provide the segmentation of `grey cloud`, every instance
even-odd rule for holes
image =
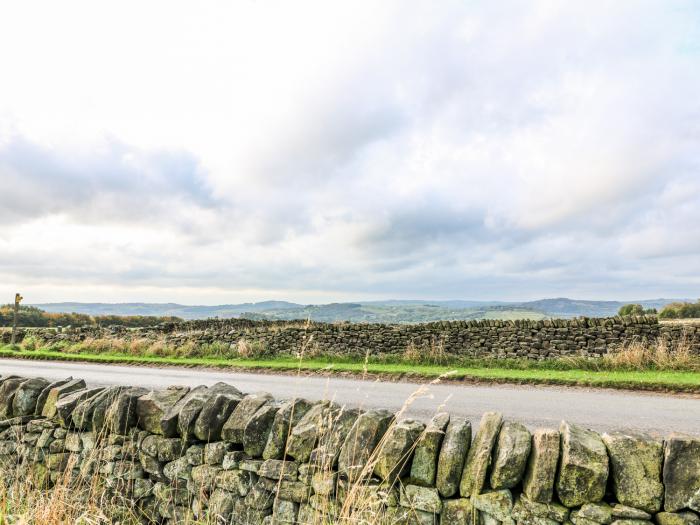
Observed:
[[[412,206],[410,202],[408,209],[397,209],[375,218],[371,229],[356,239],[356,243],[359,248],[379,257],[396,256],[425,252],[431,245],[448,243],[463,246],[472,243],[488,241],[488,231],[484,223],[484,218],[479,210],[455,210],[442,206],[438,200]]]
[[[277,137],[272,133],[270,142],[249,153],[248,175],[264,180],[271,185],[291,186],[299,190],[312,191],[320,185],[330,184],[346,175],[343,168],[352,162],[356,155],[377,140],[387,140],[401,129],[405,116],[400,108],[387,100],[371,100],[371,95],[358,94],[355,85],[337,87],[339,91],[324,94],[325,100],[317,100],[301,114],[295,115],[298,119],[284,137]]]
[[[700,98],[700,54],[691,46],[675,52],[690,21],[700,19],[696,11],[683,14],[654,2],[614,2],[602,10],[588,3],[514,2],[504,4],[451,2],[436,10],[434,2],[422,3],[425,13],[401,1],[385,36],[366,56],[338,57],[338,74],[309,88],[309,95],[257,143],[230,146],[245,149],[239,172],[209,176],[189,152],[146,152],[112,140],[103,150],[75,156],[51,150],[17,137],[0,150],[0,218],[7,224],[58,212],[97,225],[109,220],[134,228],[134,246],[114,268],[106,260],[92,266],[38,248],[30,256],[0,263],[0,269],[12,275],[49,274],[72,283],[83,277],[128,286],[140,285],[311,290],[403,297],[524,298],[551,294],[610,297],[612,294],[697,296],[700,153]],[[155,248],[138,237],[155,223],[174,238],[169,246]],[[207,229],[194,220],[199,211],[210,216]]]
[[[76,220],[101,222],[106,221],[134,222],[166,214],[177,217],[177,202],[201,208],[212,207],[214,202],[197,159],[189,153],[181,151],[145,151],[128,146],[116,140],[108,140],[103,147],[80,154],[57,151],[16,135],[0,148],[0,176],[4,190],[0,194],[0,216],[4,221],[21,222],[31,218],[60,213],[71,216]]]

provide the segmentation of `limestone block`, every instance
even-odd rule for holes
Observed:
[[[663,454],[663,444],[647,435],[630,432],[617,432],[602,435],[610,461],[613,490],[618,501],[622,504],[644,510],[649,513],[657,513],[661,508],[664,492],[664,487],[661,481]]]
[[[593,431],[565,422],[560,425],[561,443],[561,458],[556,485],[557,493],[560,501],[567,507],[576,507],[588,502],[596,502],[601,500],[605,493],[609,466],[607,450],[600,436]]]
[[[504,521],[510,518],[513,507],[513,498],[510,490],[506,489],[485,492],[472,497],[472,505],[477,509],[494,517],[499,521]]]
[[[470,447],[472,431],[470,422],[463,418],[453,417],[448,424],[438,459],[436,479],[436,486],[440,494],[445,498],[454,496],[458,490],[465,461]]]
[[[42,414],[44,405],[50,392],[53,388],[57,388],[66,384],[74,380],[72,377],[68,377],[68,378],[52,382],[47,385],[41,392],[37,398],[34,413],[38,415]],[[84,388],[84,382],[83,385]]]
[[[178,425],[180,414],[183,409],[193,398],[202,399],[208,390],[207,386],[197,386],[189,391],[176,402],[164,411],[160,421],[161,432],[163,436],[170,438],[177,437],[179,434]]]
[[[43,390],[51,383],[44,378],[32,378],[20,383],[15,392],[14,398],[12,402],[12,414],[15,416],[21,416],[34,414],[38,399]]]
[[[219,441],[221,442],[213,442],[207,443],[204,447],[204,463],[212,465],[217,465],[222,464],[225,456],[230,450],[231,444]]]
[[[101,412],[98,416],[104,419],[104,413],[108,407],[114,400],[123,387],[109,387],[94,395],[78,403],[72,413],[72,422],[74,427],[81,430],[92,430],[97,427],[101,429],[102,425],[98,421],[97,425],[94,424],[95,412],[98,408]]]
[[[311,485],[315,494],[332,497],[335,493],[337,482],[337,473],[326,471],[320,471],[314,473],[312,477]]]
[[[324,425],[319,434],[317,446],[311,453],[309,460],[320,468],[325,469],[332,469],[336,466],[341,448],[354,424],[361,413],[359,410],[342,408],[332,405],[326,414]]]
[[[309,411],[312,406],[310,402],[304,399],[296,398],[282,403],[274,418],[270,431],[269,437],[262,455],[263,459],[281,459],[284,455],[288,437],[291,433],[293,427],[297,425],[304,415]]]
[[[287,443],[287,454],[299,462],[302,463],[308,462],[315,447],[320,437],[327,433],[332,426],[333,419],[339,408],[327,401],[322,401],[312,406],[293,428]]]
[[[630,519],[651,520],[652,517],[651,514],[643,510],[617,503],[612,505],[612,515],[614,519]]]
[[[597,503],[587,503],[581,506],[581,507],[578,511],[578,516],[582,517],[600,524],[608,525],[613,521],[612,509],[611,506],[603,502],[599,502]]]
[[[62,426],[67,427],[72,424],[72,415],[73,411],[80,402],[84,400],[89,399],[104,390],[103,388],[91,388],[89,389],[75,391],[62,397],[56,402],[55,407],[56,415],[59,422]]]
[[[412,483],[424,486],[434,486],[437,473],[438,458],[440,450],[450,418],[449,414],[445,413],[440,413],[433,417],[419,438],[418,443],[415,449],[411,466],[410,477]]]
[[[164,390],[153,391],[138,398],[136,405],[136,410],[139,427],[154,434],[162,434],[163,430],[161,426],[161,421],[170,408],[174,406],[178,401],[188,393],[189,387],[174,386]]]
[[[538,429],[533,433],[532,448],[523,480],[523,492],[531,501],[549,504],[552,500],[554,484],[560,449],[560,436],[558,431],[551,429]]]
[[[442,525],[472,525],[474,512],[470,498],[458,498],[456,499],[451,499],[443,500],[443,506],[441,514],[440,523]]]
[[[214,520],[215,523],[229,523],[234,509],[235,495],[227,491],[217,487],[212,493],[209,499],[209,512],[210,518]]]
[[[173,461],[166,463],[163,468],[163,474],[169,481],[182,480],[188,481],[187,480],[191,479],[191,473],[192,467],[189,463],[186,456],[183,456]]]
[[[491,489],[513,488],[520,482],[524,474],[531,448],[532,437],[530,433],[522,424],[514,422],[505,422],[500,430],[493,454],[493,463],[490,478]]]
[[[440,513],[442,510],[442,501],[436,488],[431,488],[414,485],[407,485],[401,490],[400,505],[403,507],[433,513]]]
[[[518,522],[533,524],[541,520],[545,523],[552,522],[559,523],[563,523],[567,521],[570,515],[569,509],[558,503],[544,503],[532,501],[526,495],[521,494],[515,502],[511,513],[511,517]]]
[[[352,480],[361,475],[375,448],[382,438],[394,419],[394,415],[390,411],[379,409],[372,409],[359,416],[348,434],[340,452],[338,463],[338,470]]]
[[[243,445],[245,453],[252,457],[261,457],[267,443],[275,416],[279,406],[277,403],[271,402],[260,407],[249,419],[245,425],[243,435]]]
[[[387,433],[383,442],[379,445],[374,468],[374,474],[383,480],[393,481],[398,477],[404,476],[408,471],[412,457],[413,450],[418,439],[425,427],[425,425],[416,421],[408,419],[400,422],[392,426]]]
[[[297,522],[297,518],[299,509],[299,504],[294,502],[280,499],[275,499],[273,506],[273,518],[271,522],[274,525],[291,525]]]
[[[664,510],[668,512],[675,512],[687,508],[700,512],[700,439],[689,436],[674,433],[669,436],[665,442],[663,475],[663,482],[665,489]]]
[[[204,464],[202,465],[194,466],[190,472],[191,480],[191,486],[197,491],[201,490],[208,492],[214,488],[217,475],[223,470],[219,467]]]
[[[655,515],[655,520],[658,525],[700,525],[700,517],[692,512],[688,511],[682,512],[661,512]]]
[[[258,475],[275,480],[282,479],[289,481],[294,481],[297,479],[298,463],[292,461],[276,460],[265,460],[260,466],[258,470]]]
[[[215,479],[215,486],[224,489],[241,497],[245,497],[252,487],[256,480],[255,475],[250,472],[236,469],[237,470],[226,470],[218,472]]]
[[[248,508],[260,511],[271,510],[274,500],[274,494],[270,491],[266,489],[262,483],[258,482],[253,486],[245,497],[245,504]]]
[[[105,411],[103,427],[109,431],[118,434],[126,434],[131,429],[135,427],[137,423],[136,405],[139,398],[148,392],[145,388],[132,388],[121,391]]]
[[[223,440],[242,445],[244,442],[244,435],[246,428],[257,411],[265,405],[269,404],[274,400],[270,394],[264,392],[260,392],[246,395],[237,405],[223,426],[221,434]],[[265,440],[262,444],[263,448],[266,444],[267,436],[265,436]],[[274,417],[274,413],[270,416]]]
[[[197,439],[208,442],[219,441],[222,439],[222,431],[224,426],[232,413],[241,401],[241,395],[234,392],[217,392],[211,397],[205,400],[194,425],[194,435]],[[180,427],[181,433],[184,432]]]
[[[480,493],[484,485],[491,458],[492,450],[502,424],[503,419],[501,413],[491,412],[487,412],[482,416],[479,427],[466,459],[460,484],[460,492],[461,496],[466,497]]]

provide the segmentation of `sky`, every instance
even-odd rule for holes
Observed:
[[[378,0],[328,1],[45,1],[0,2],[0,302],[20,291],[29,303],[60,301],[224,303],[281,299],[307,303],[396,298],[523,300],[557,296],[618,300],[660,297],[700,297],[700,5],[694,0],[488,1]]]

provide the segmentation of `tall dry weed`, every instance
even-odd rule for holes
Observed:
[[[402,357],[403,361],[413,364],[440,365],[446,364],[450,361],[450,357],[446,352],[444,342],[441,338],[436,341],[432,341],[430,344],[418,345],[411,341],[404,351]]]
[[[242,337],[237,344],[237,356],[246,359],[256,359],[262,357],[266,354],[266,349],[262,343],[254,340],[250,341]]]
[[[27,525],[104,525],[116,523],[123,525],[141,525],[143,517],[135,510],[134,503],[117,491],[111,492],[105,490],[107,480],[102,476],[79,469],[72,457],[64,470],[53,483],[49,484],[47,472],[37,468],[28,468],[17,465],[2,465],[4,475],[0,477],[0,524]],[[85,458],[84,462],[99,461],[99,452],[95,450]]]
[[[667,370],[691,370],[700,368],[700,357],[693,355],[689,344],[685,339],[670,345],[665,340],[659,340],[653,344],[646,344],[642,342],[635,342],[627,344],[605,355],[601,359],[603,365],[607,368],[646,370],[650,369]]]

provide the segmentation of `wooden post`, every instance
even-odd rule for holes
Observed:
[[[15,296],[14,308],[13,323],[11,339],[11,345],[15,345],[16,341],[17,323],[20,302],[24,299],[18,292]]]

